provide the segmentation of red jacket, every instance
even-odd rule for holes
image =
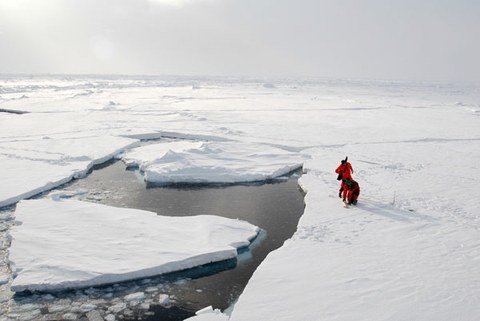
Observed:
[[[342,176],[342,180],[348,179],[352,180],[352,178],[351,174],[353,171],[353,169],[349,161],[338,166],[336,170],[334,171],[338,174],[341,174]]]

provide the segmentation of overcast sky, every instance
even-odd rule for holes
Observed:
[[[480,1],[473,0],[214,0],[0,0],[0,73],[66,73],[247,76],[268,77],[290,76],[414,80],[480,80]]]

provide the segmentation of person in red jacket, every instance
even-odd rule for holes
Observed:
[[[350,205],[351,204],[356,205],[357,203],[358,198],[360,194],[360,189],[359,185],[355,180],[346,178],[344,182],[345,191],[344,194],[343,201]]]
[[[347,179],[353,180],[351,174],[353,173],[353,169],[352,165],[348,162],[348,156],[343,160],[342,160],[340,165],[339,165],[335,171],[338,175],[337,180],[341,180],[342,182],[339,191],[339,196],[341,199],[342,195],[342,191],[344,194],[343,199],[344,197],[344,200],[348,189],[344,182]]]

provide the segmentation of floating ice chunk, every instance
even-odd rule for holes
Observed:
[[[13,293],[9,292],[11,293],[6,292],[8,293],[1,293],[0,291],[0,303],[3,303],[8,301],[9,300],[10,300],[13,295]]]
[[[209,306],[196,312],[196,316],[187,319],[184,321],[226,321],[229,319],[228,315],[224,314],[218,309],[213,309],[212,306]]]
[[[87,194],[89,192],[88,189],[80,188],[74,191],[54,191],[50,193],[49,193],[47,197],[51,198],[51,199],[56,201],[67,198],[73,198]]]
[[[13,238],[10,250],[10,259],[17,272],[11,287],[12,291],[36,290],[45,291],[87,287],[147,277],[182,270],[209,263],[235,258],[238,244],[246,244],[257,236],[260,228],[243,221],[214,216],[172,217],[159,216],[154,213],[140,210],[119,208],[74,200],[55,201],[48,199],[21,201],[16,207],[16,219],[23,224],[12,227],[11,234]]]
[[[111,306],[108,310],[113,313],[115,314],[120,312],[126,309],[127,307],[126,303],[122,302]]]
[[[64,312],[68,310],[70,308],[71,304],[70,302],[64,303],[66,302],[60,302],[62,303],[53,304],[48,306],[48,309],[49,313],[53,313]]]
[[[160,294],[158,299],[158,303],[162,306],[169,306],[170,304],[170,298],[168,294]]]
[[[150,293],[156,292],[160,290],[159,289],[158,287],[147,287],[149,288],[145,289],[145,292]]]
[[[80,306],[80,310],[83,312],[88,312],[93,310],[97,308],[97,306],[93,304],[89,303],[85,303]]]
[[[93,310],[87,313],[86,314],[86,315],[89,321],[104,321],[103,317],[101,316],[100,312],[96,311],[97,310]]]
[[[174,142],[172,143],[164,143],[140,147],[124,154],[123,159],[127,165],[136,164],[145,174],[145,181],[152,183],[162,185],[177,183],[233,183],[262,181],[279,177],[303,166],[303,158],[297,153],[286,151],[279,148],[266,145],[252,144],[236,142],[208,142],[198,143]]]
[[[2,285],[8,283],[9,279],[10,278],[8,274],[0,274],[0,285]]]
[[[13,217],[11,213],[9,212],[5,212],[7,213],[0,213],[0,221],[8,221],[13,219]]]
[[[137,292],[128,295],[124,297],[124,300],[129,302],[132,301],[141,301],[145,299],[145,293],[143,292]]]
[[[78,316],[74,313],[65,313],[67,314],[63,314],[62,317],[65,320],[77,320],[78,318]]]
[[[115,321],[116,319],[115,315],[111,314],[109,314],[105,316],[105,321]]]

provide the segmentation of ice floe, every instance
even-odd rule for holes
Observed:
[[[55,201],[47,199],[36,200],[22,201],[17,205],[16,214],[17,225],[12,228],[11,232],[13,239],[10,251],[10,258],[16,269],[16,275],[11,287],[13,291],[36,290],[45,291],[94,286],[183,270],[210,263],[235,258],[237,254],[237,248],[249,245],[260,229],[246,222],[214,216],[171,217],[159,216],[154,213],[145,211],[113,207],[74,200]],[[137,300],[140,293],[125,300]]]
[[[104,163],[125,149],[135,146],[139,141],[129,138],[106,136],[108,137],[75,137],[64,139],[43,139],[9,142],[0,142],[0,168],[2,168],[2,183],[0,187],[0,207],[6,206],[63,184],[75,178],[83,177],[94,165]]]
[[[126,152],[122,158],[128,166],[137,165],[144,174],[147,182],[159,185],[165,185],[179,183],[237,183],[263,181],[276,178],[302,167],[303,160],[300,154],[267,145],[261,145],[252,143],[234,142],[223,142],[169,142],[139,147]]]

